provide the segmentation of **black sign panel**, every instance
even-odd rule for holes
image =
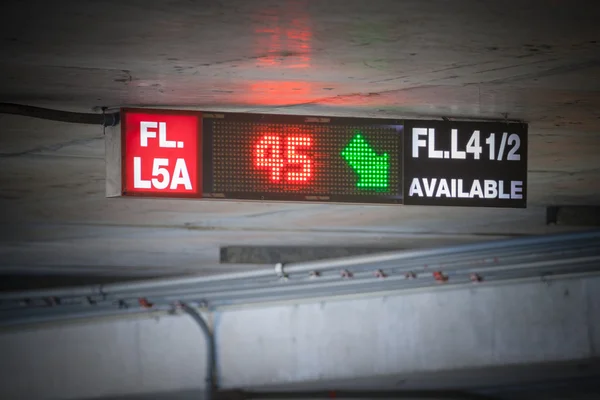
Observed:
[[[522,208],[526,207],[527,186],[527,125],[519,123],[487,122],[462,122],[407,120],[404,126],[404,205],[468,206],[475,207],[501,207]]]
[[[217,198],[267,200],[317,201],[402,204],[402,121],[394,120],[225,113],[204,113],[203,118],[203,196]]]

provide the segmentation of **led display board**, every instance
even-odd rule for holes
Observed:
[[[527,190],[527,125],[523,123],[409,120],[225,113],[205,113],[189,111],[134,109],[123,109],[121,119],[121,196],[182,197],[271,201],[275,200],[294,201],[372,203],[419,205],[526,208]]]
[[[402,203],[402,121],[392,120],[239,114],[203,114],[204,197],[247,199],[353,202]]]

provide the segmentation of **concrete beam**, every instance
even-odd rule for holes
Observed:
[[[355,256],[397,250],[404,250],[400,247],[355,247],[333,246],[226,246],[220,248],[220,263],[257,264],[267,264],[301,262],[319,260],[323,259]]]
[[[550,207],[547,207],[547,223],[565,226],[600,226],[600,206],[554,206]]]
[[[268,264],[302,262],[333,258],[349,257],[391,251],[431,248],[465,244],[492,240],[498,237],[483,235],[407,235],[403,237],[388,238],[380,237],[375,240],[363,241],[362,245],[353,245],[349,242],[343,243],[343,237],[338,233],[337,241],[343,244],[333,245],[296,245],[292,246],[270,245],[236,245],[220,247],[220,263],[254,264]]]

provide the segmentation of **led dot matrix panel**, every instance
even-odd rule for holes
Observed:
[[[249,114],[203,114],[204,197],[273,200],[308,200],[342,202],[402,203],[402,123],[396,120],[345,118],[334,118]]]

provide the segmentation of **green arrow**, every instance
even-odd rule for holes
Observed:
[[[360,133],[357,133],[346,147],[342,150],[341,155],[359,176],[359,180],[357,183],[357,188],[371,188],[384,189],[388,188],[389,182],[389,172],[390,168],[389,155],[385,153],[378,156],[373,149]]]

